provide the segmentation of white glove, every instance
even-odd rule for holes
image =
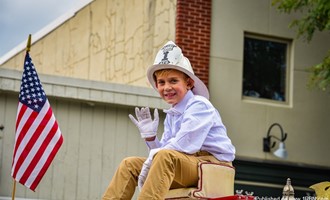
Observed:
[[[147,138],[151,137],[156,136],[159,122],[159,118],[158,111],[156,108],[154,111],[154,120],[152,120],[150,113],[149,107],[141,108],[140,110],[137,106],[135,109],[135,113],[137,118],[136,120],[130,113],[129,116],[129,117],[133,123],[137,126],[140,132],[142,138]]]
[[[143,166],[140,173],[138,177],[138,188],[140,192],[143,186],[149,171],[152,161],[152,160],[148,158],[143,164]]]
[[[149,154],[148,158],[146,160],[143,164],[141,171],[138,178],[138,189],[141,191],[142,188],[149,172],[150,168],[152,163],[153,157],[160,149],[161,148],[155,148],[157,149],[152,149]]]

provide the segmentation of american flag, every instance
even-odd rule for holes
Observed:
[[[37,73],[30,56],[27,51],[25,58],[19,98],[18,109],[16,119],[16,128],[15,143],[14,147],[12,169],[11,174],[14,179],[25,186],[34,191],[43,177],[63,142],[63,138],[49,102],[43,89]]]

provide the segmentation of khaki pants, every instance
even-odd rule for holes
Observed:
[[[186,154],[173,150],[168,150],[164,149],[159,151],[154,157],[147,177],[138,198],[140,200],[146,200],[150,199],[157,200],[163,200],[170,188],[177,188],[197,186],[198,180],[198,162],[205,161],[220,163],[214,156],[206,152],[199,152],[192,155]],[[121,162],[102,199],[105,200],[130,200],[134,194],[139,174],[143,164],[146,158],[138,157],[128,157]]]

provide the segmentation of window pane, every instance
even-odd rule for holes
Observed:
[[[285,101],[286,99],[285,93],[286,87],[286,72],[287,68],[286,63],[287,47],[287,43],[283,42],[283,43],[274,41],[247,37],[244,37],[244,53],[243,86],[243,95],[252,97],[270,99],[280,101]]]

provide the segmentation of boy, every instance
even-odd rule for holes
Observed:
[[[103,197],[103,200],[116,199],[131,199],[134,194],[136,185],[141,190],[138,199],[142,200],[151,199],[159,199],[163,200],[169,189],[196,186],[198,182],[198,163],[202,161],[208,161],[218,163],[225,162],[230,165],[235,156],[235,149],[226,133],[226,129],[221,120],[219,113],[208,100],[209,96],[208,89],[199,78],[195,76],[189,61],[182,53],[181,49],[171,41],[161,48],[156,57],[154,64],[147,70],[147,76],[150,83],[153,87],[167,103],[171,105],[170,109],[163,111],[167,114],[164,123],[164,132],[160,141],[156,137],[159,119],[157,108],[154,112],[154,120],[152,120],[148,106],[147,108],[135,109],[137,120],[132,115],[128,115],[132,121],[138,128],[142,138],[144,138],[150,151],[148,158],[136,157],[125,158],[119,166]]]

